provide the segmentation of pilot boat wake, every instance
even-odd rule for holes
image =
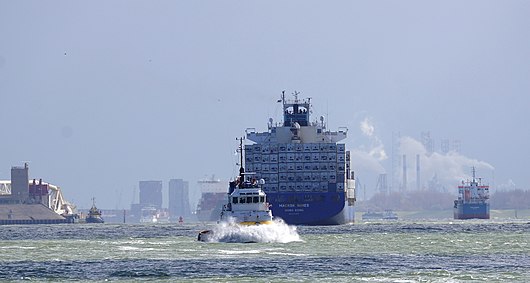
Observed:
[[[287,225],[282,219],[274,219],[271,224],[261,225],[240,225],[233,222],[220,222],[211,230],[202,231],[199,235],[199,240],[205,242],[243,243],[285,243],[298,241],[302,241],[294,226]]]
[[[272,212],[266,195],[262,188],[265,182],[263,179],[257,181],[256,178],[251,178],[253,174],[245,173],[243,165],[243,155],[242,138],[240,147],[241,157],[241,165],[237,179],[230,182],[227,197],[227,202],[223,207],[218,225],[213,230],[205,230],[198,233],[198,241],[209,242],[282,242],[300,241],[300,238],[296,231],[296,227],[289,226],[280,219],[273,219]]]

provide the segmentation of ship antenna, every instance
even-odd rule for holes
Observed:
[[[475,168],[473,165],[472,169],[473,179],[472,180],[474,184],[475,182]]]
[[[285,105],[285,90],[282,91],[281,99],[280,99],[276,102],[279,102],[277,103],[282,102],[282,105]]]
[[[240,155],[240,163],[239,176],[240,178],[239,183],[240,189],[243,185],[244,179],[244,172],[245,172],[243,164],[243,141],[244,137],[240,137],[242,138],[237,138],[235,139],[240,141],[239,149]]]

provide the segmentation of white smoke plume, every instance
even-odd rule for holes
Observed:
[[[512,179],[508,179],[507,181],[496,185],[495,188],[498,191],[510,191],[518,189],[517,185],[515,183]]]
[[[379,174],[386,172],[385,168],[382,166],[381,162],[387,159],[387,155],[385,151],[384,145],[376,133],[375,127],[370,117],[365,117],[359,124],[359,128],[362,134],[366,139],[366,143],[351,150],[351,158],[353,161],[353,165],[356,170],[360,169],[361,172],[367,171]],[[369,172],[366,172],[362,175],[365,175]]]
[[[416,155],[420,155],[420,189],[425,189],[437,182],[439,186],[450,190],[454,188],[463,180],[470,180],[472,173],[472,167],[476,167],[477,177],[484,176],[490,176],[490,173],[494,170],[493,166],[486,162],[470,158],[453,151],[446,154],[435,152],[429,153],[422,143],[410,137],[405,136],[400,138],[400,145],[399,150],[400,156],[407,155],[407,188],[411,189],[416,187]],[[396,170],[395,177],[402,182],[403,178],[403,170]]]
[[[352,165],[354,169],[357,173],[367,171],[374,173],[381,174],[387,171],[385,169],[382,165],[377,159],[370,155],[370,153],[365,151],[361,149],[352,149],[350,152],[351,155]]]
[[[473,166],[476,170],[476,177],[483,178],[484,183],[493,184],[493,166],[487,162],[467,157],[455,151],[444,153],[429,151],[420,141],[407,136],[399,137],[398,147],[394,148],[397,160],[392,160],[393,168],[389,165],[388,169],[393,173],[392,190],[397,191],[403,186],[403,168],[402,159],[403,155],[407,155],[407,182],[406,186],[407,190],[415,190],[417,187],[416,156],[419,155],[420,163],[420,189],[429,189],[441,191],[453,192],[462,181],[471,179]],[[373,122],[371,117],[365,116],[358,120],[359,132],[357,139],[357,146],[349,147],[352,161],[352,167],[355,172],[357,181],[362,180],[363,185],[367,185],[370,190],[376,186],[375,181],[379,175],[387,172],[384,165],[388,158],[384,144],[378,136],[376,127]]]
[[[368,118],[365,118],[360,124],[360,128],[364,135],[371,137],[373,136],[375,129],[375,128],[371,122],[372,121]]]
[[[360,124],[360,128],[364,135],[370,139],[370,143],[367,151],[369,156],[374,158],[379,161],[387,159],[387,156],[382,142],[376,134],[375,136],[375,127],[372,122],[370,118],[366,117]]]

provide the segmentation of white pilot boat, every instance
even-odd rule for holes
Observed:
[[[254,180],[242,182],[242,184],[235,184],[231,182],[229,191],[228,202],[223,208],[221,212],[220,221],[233,223],[241,225],[249,225],[272,224],[272,215],[266,195],[261,186],[265,183],[263,179],[258,182],[254,179]]]
[[[243,165],[243,155],[242,138],[239,151],[241,152],[240,173],[237,179],[229,183],[228,199],[221,212],[219,222],[224,222],[233,225],[254,225],[273,224],[273,219],[272,212],[265,193],[261,187],[266,183],[263,179],[258,181],[254,178],[252,178],[253,174],[245,173]],[[207,241],[215,233],[211,230],[204,230],[198,233],[198,241]]]

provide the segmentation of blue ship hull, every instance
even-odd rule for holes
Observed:
[[[454,209],[454,219],[490,219],[490,210],[489,203],[458,203]]]
[[[299,192],[284,192],[280,193],[274,192],[268,192],[267,195],[272,207],[272,212],[275,218],[280,218],[289,224],[296,225],[338,225],[352,223],[354,222],[354,211],[352,206],[348,206],[344,193],[331,192],[315,193],[310,194]],[[307,195],[312,195],[313,199],[307,201]]]

